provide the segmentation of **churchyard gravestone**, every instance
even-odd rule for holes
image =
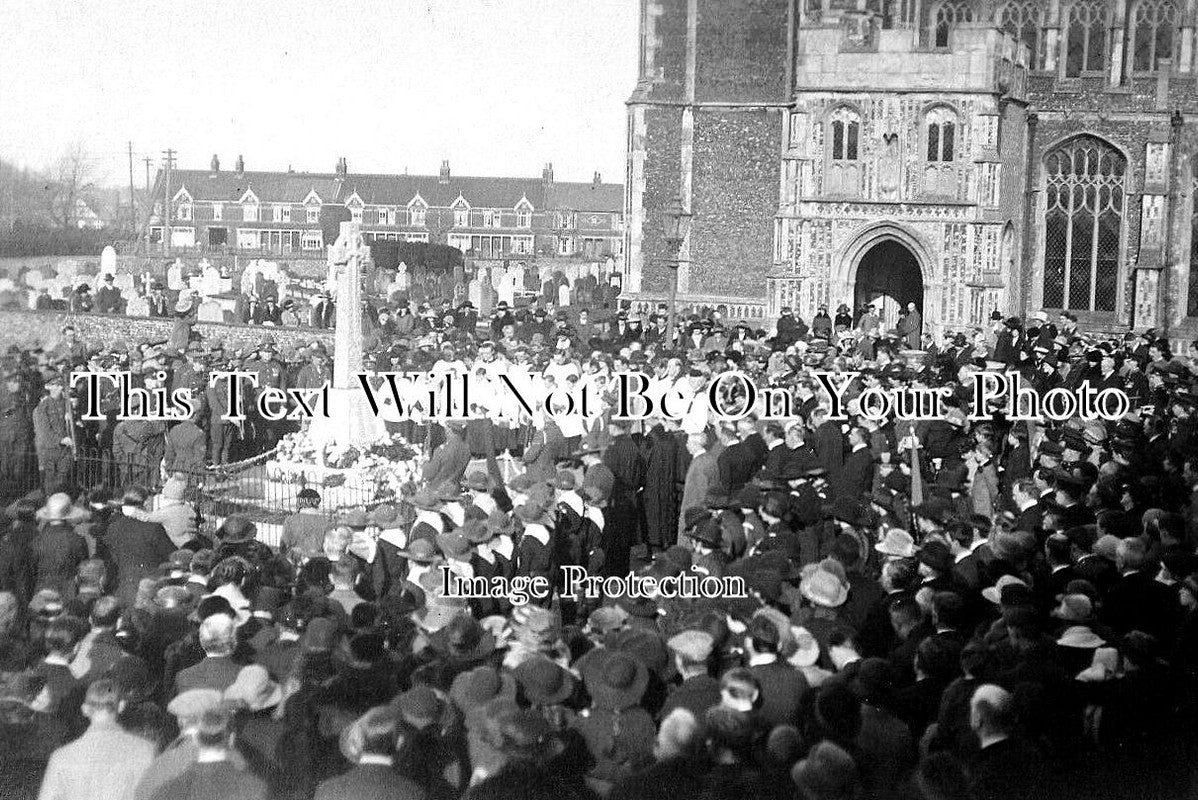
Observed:
[[[566,283],[561,283],[558,287],[558,293],[557,302],[558,306],[563,308],[571,305],[571,291],[569,285]]]
[[[200,263],[201,268],[200,283],[199,290],[204,297],[211,297],[223,293],[224,289],[223,287],[224,281],[219,270],[214,267],[205,260]]]
[[[55,266],[55,272],[57,277],[69,280],[74,279],[79,273],[79,262],[72,260],[64,260],[59,262]]]
[[[198,321],[203,322],[224,322],[224,310],[223,305],[219,300],[215,300],[210,298],[202,302],[198,307],[197,316]]]
[[[140,294],[136,294],[128,299],[126,306],[126,316],[133,317],[148,317],[150,312],[150,304],[148,298]]]
[[[26,285],[35,290],[40,289],[46,282],[46,276],[40,269],[32,269],[24,274],[23,279]]]
[[[510,272],[503,275],[497,288],[498,301],[506,304],[510,307],[514,306],[515,292],[515,274]]]
[[[116,275],[113,282],[113,286],[120,291],[123,297],[127,298],[136,293],[135,288],[135,277],[129,273],[122,273]]]
[[[470,281],[467,286],[467,298],[477,309],[481,308],[484,285],[481,281],[476,278]]]
[[[513,279],[513,287],[523,291],[530,288],[527,283],[528,275],[528,270],[523,262],[519,262],[511,267],[508,273]],[[538,280],[534,288],[540,285]]]
[[[108,245],[102,251],[99,270],[101,274],[116,274],[117,270],[117,255],[114,247]]]
[[[405,262],[398,263],[395,279],[395,283],[393,287],[402,290],[407,290],[410,286],[410,280],[409,269]]]
[[[480,294],[480,299],[476,304],[480,319],[489,318],[493,311],[496,301],[496,292],[493,286],[489,282],[479,284],[481,289]]]
[[[171,291],[181,291],[187,288],[184,278],[185,269],[181,260],[177,259],[167,268],[167,288]]]

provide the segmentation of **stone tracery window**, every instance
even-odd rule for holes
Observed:
[[[831,159],[838,161],[858,161],[860,126],[860,117],[854,110],[844,107],[839,107],[830,116],[829,130],[831,143]]]
[[[1040,47],[1041,8],[1043,4],[1038,0],[1011,0],[999,7],[997,20],[1001,29],[1028,46],[1030,53],[1030,69],[1037,69],[1041,68]]]
[[[826,137],[827,157],[826,193],[834,195],[858,196],[861,190],[860,147],[861,115],[854,109],[842,106],[833,110],[827,117]]]
[[[1081,136],[1063,144],[1046,156],[1047,185],[1046,194],[1043,306],[1087,312],[1114,313],[1116,306],[1124,211],[1126,161],[1120,153],[1104,142],[1090,136]]]
[[[951,162],[955,159],[956,142],[957,116],[951,109],[942,106],[934,108],[926,114],[927,144],[927,162]]]
[[[1109,27],[1109,10],[1107,0],[1076,0],[1069,7],[1067,16],[1065,74],[1069,77],[1079,76],[1083,72],[1102,71],[1106,68],[1107,38]]]
[[[973,10],[968,0],[945,0],[936,7],[933,17],[934,25],[934,47],[948,47],[950,31],[959,23],[975,21]]]
[[[1138,0],[1129,18],[1130,37],[1132,52],[1132,69],[1136,72],[1148,72],[1157,71],[1160,60],[1171,59],[1173,52],[1173,44],[1177,22],[1176,8],[1172,0]]]

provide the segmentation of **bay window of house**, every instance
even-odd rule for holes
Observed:
[[[187,202],[179,204],[177,218],[180,221],[192,221],[192,207],[191,203],[185,203]]]
[[[351,220],[356,223],[362,223],[363,219],[363,208],[359,206],[350,207]]]
[[[1134,6],[1128,20],[1132,71],[1144,73],[1158,71],[1160,61],[1172,58],[1174,41],[1177,25],[1177,10],[1173,0],[1139,0]]]
[[[392,225],[390,209],[386,208],[381,208],[377,210],[377,217],[378,221],[377,224],[382,225]]]
[[[1120,153],[1104,142],[1093,137],[1081,136],[1058,147],[1046,156],[1046,208],[1044,220],[1045,246],[1043,305],[1047,308],[1110,314],[1116,311],[1118,279],[1125,201],[1126,161]]]
[[[317,206],[310,206],[306,208],[306,220],[308,224],[315,224],[319,222],[320,208]]]
[[[496,228],[500,227],[501,219],[499,212],[491,209],[485,209],[483,212],[483,226],[487,228]]]
[[[454,209],[454,227],[468,227],[470,213],[468,208],[461,206],[456,206]]]
[[[307,250],[321,250],[323,246],[321,231],[305,231],[302,237],[302,249]]]
[[[1020,42],[1028,46],[1030,59],[1029,69],[1041,69],[1040,36],[1043,3],[1039,0],[1012,0],[1003,4],[999,9],[997,18],[1000,28]]]
[[[259,222],[259,206],[255,203],[251,203],[243,206],[243,221],[248,222]]]
[[[531,210],[525,207],[517,209],[517,228],[531,228],[532,214]]]
[[[1069,6],[1066,18],[1065,77],[1078,77],[1084,72],[1101,72],[1106,69],[1107,41],[1110,20],[1109,15],[1108,0],[1076,0]]]
[[[222,221],[223,217],[223,204],[218,202],[213,204],[212,211],[213,209],[213,221]]]
[[[410,224],[414,226],[422,226],[426,224],[426,217],[427,207],[420,203],[416,203],[409,206],[410,220]]]

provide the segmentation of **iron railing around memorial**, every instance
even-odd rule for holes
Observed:
[[[326,475],[322,482],[304,478],[303,470],[282,470],[271,464],[273,451],[236,463],[198,469],[174,469],[166,473],[161,458],[136,455],[115,456],[111,451],[92,451],[75,457],[58,473],[47,476],[39,470],[36,453],[7,454],[0,478],[0,493],[6,505],[38,488],[45,492],[68,491],[84,505],[89,490],[103,486],[118,503],[125,489],[135,485],[145,487],[152,495],[160,492],[168,477],[175,476],[186,481],[184,500],[195,508],[202,521],[201,529],[211,533],[223,519],[232,515],[244,515],[259,524],[259,539],[277,546],[278,526],[286,516],[297,511],[297,493],[304,488],[313,488],[324,498],[320,509],[333,520],[352,508],[369,508],[389,500],[387,493],[368,477],[352,473]]]

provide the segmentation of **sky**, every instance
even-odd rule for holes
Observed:
[[[243,154],[247,170],[333,171],[338,157],[346,157],[350,172],[403,172],[435,175],[444,159],[458,175],[539,176],[545,163],[553,163],[556,180],[590,180],[596,170],[610,183],[623,180],[626,124],[624,104],[636,85],[638,0],[363,0],[351,4],[322,0],[207,0],[197,3],[167,3],[138,0],[0,0],[4,22],[0,42],[0,158],[33,168],[49,167],[77,142],[84,145],[99,183],[128,185],[128,141],[133,141],[135,184],[144,185],[147,155],[158,165],[167,147],[176,150],[178,167],[206,169],[214,152],[227,169]]]

